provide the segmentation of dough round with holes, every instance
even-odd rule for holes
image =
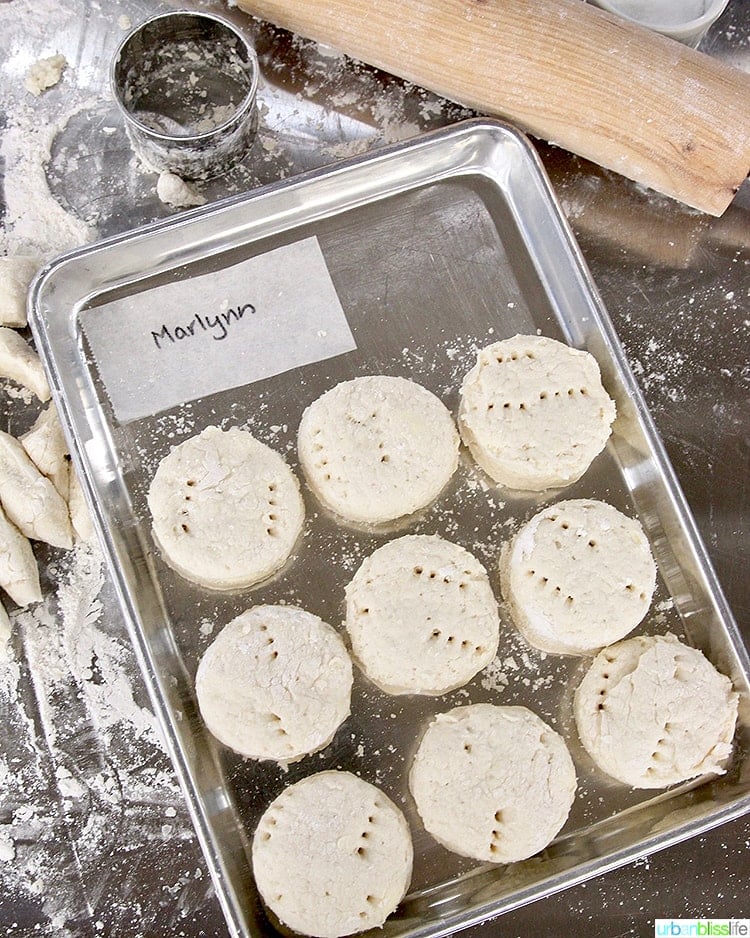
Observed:
[[[346,589],[346,627],[350,636],[353,656],[370,680],[387,693],[439,695],[462,686],[494,659],[499,639],[499,620],[497,604],[484,568],[474,556],[462,547],[436,536],[409,535],[388,542],[365,560]]]
[[[640,789],[661,788],[709,773],[721,774],[730,755],[738,708],[738,697],[729,678],[718,672],[699,650],[681,643],[671,633],[663,636],[631,638],[604,649],[597,655],[575,694],[574,709],[578,732],[583,746],[602,771],[627,785]]]
[[[256,606],[244,612],[225,626],[203,655],[196,675],[196,691],[201,714],[209,730],[223,743],[238,753],[259,760],[273,760],[283,763],[295,761],[328,745],[349,713],[352,682],[352,665],[343,641],[334,629],[315,615],[293,606]]]
[[[526,707],[478,704],[456,708],[438,715],[428,727],[416,753],[409,775],[409,786],[426,830],[442,845],[459,855],[496,863],[509,863],[528,858],[546,847],[564,825],[574,799],[577,781],[572,759],[562,738]]]
[[[252,852],[255,879],[262,898],[284,925],[302,934],[324,938],[333,938],[381,926],[405,895],[411,879],[413,852],[410,832],[401,810],[376,787],[347,772],[326,771],[306,778],[284,790],[262,815],[253,839]]]
[[[299,427],[298,444],[300,462],[311,487],[322,503],[345,519],[363,523],[382,523],[408,515],[426,506],[438,496],[453,475],[458,465],[459,437],[451,414],[436,396],[421,386],[404,378],[388,376],[368,376],[341,383],[322,395],[306,409]]]
[[[546,337],[517,335],[512,338],[492,344],[479,352],[476,365],[466,376],[462,385],[459,424],[462,438],[481,468],[495,481],[510,488],[535,491],[568,485],[579,479],[606,444],[615,415],[615,405],[603,387],[597,362],[588,352],[574,349]]]
[[[656,570],[647,539],[638,521],[628,517],[602,501],[579,499],[558,502],[538,513],[522,528],[501,555],[500,566],[501,589],[516,626],[530,645],[547,652],[574,655],[592,655],[600,648],[624,637],[640,623],[649,608],[655,586]]]
[[[235,427],[225,431],[211,425],[197,435],[176,446],[159,464],[148,493],[148,504],[153,520],[153,535],[166,562],[185,578],[210,588],[221,590],[248,587],[270,576],[286,562],[302,529],[304,518],[304,507],[297,480],[281,456],[247,432]]]

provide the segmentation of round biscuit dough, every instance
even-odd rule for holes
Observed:
[[[210,588],[220,590],[248,587],[270,576],[286,562],[302,529],[304,518],[304,507],[297,480],[281,456],[247,432],[236,428],[225,431],[210,425],[200,433],[175,447],[160,463],[149,488],[148,503],[153,522],[153,536],[167,564],[187,579]]]
[[[525,524],[501,555],[500,566],[501,589],[516,626],[530,645],[547,652],[574,655],[591,655],[604,646],[621,639],[639,624],[649,608],[655,586],[656,570],[647,539],[638,521],[627,516],[602,501],[580,499],[559,502],[541,511]]]
[[[347,520],[363,523],[383,523],[411,514],[427,505],[437,497],[454,474],[458,464],[459,437],[451,413],[436,396],[422,386],[404,378],[378,375],[363,377],[338,384],[313,402],[304,412],[298,432],[299,459],[312,490],[325,506]]]
[[[478,704],[456,708],[438,715],[429,726],[419,746],[410,771],[409,786],[426,830],[443,846],[460,855],[495,863],[509,863],[525,859],[544,849],[563,827],[574,799],[577,781],[572,759],[562,738],[526,707]]]
[[[349,713],[352,682],[352,665],[343,641],[333,628],[314,615],[294,606],[256,606],[244,612],[225,626],[203,655],[196,675],[196,691],[202,717],[213,735],[236,752],[255,759],[288,763],[327,746]]]
[[[569,485],[579,479],[606,444],[615,415],[615,405],[602,386],[598,364],[590,354],[545,337],[518,335],[481,349],[475,365],[462,382],[459,426],[462,438],[480,467],[496,482],[514,489],[536,491]]]
[[[252,854],[255,879],[262,898],[283,924],[297,932],[317,938],[333,938],[381,926],[405,895],[411,879],[413,852],[410,831],[402,813],[379,789],[347,772],[327,771],[303,779],[280,793],[261,817],[253,839]]]
[[[353,657],[371,681],[387,693],[439,695],[464,685],[494,658],[499,640],[499,618],[497,604],[484,568],[472,554],[458,545],[432,535],[408,535],[386,543],[365,560],[346,589],[346,627],[350,637]]]
[[[638,789],[662,788],[709,773],[721,774],[730,755],[738,708],[738,695],[733,691],[730,679],[718,672],[699,650],[681,643],[671,634],[653,637],[634,637],[605,648],[597,655],[575,694],[574,705],[575,718],[581,742],[597,766],[612,778]]]

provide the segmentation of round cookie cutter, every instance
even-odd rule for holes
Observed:
[[[170,171],[189,179],[203,179],[220,174],[239,162],[251,144],[257,128],[258,117],[256,103],[259,68],[254,48],[233,24],[214,14],[183,10],[156,15],[136,26],[123,40],[113,58],[110,75],[114,97],[123,114],[128,135],[136,152],[146,165],[157,171]]]

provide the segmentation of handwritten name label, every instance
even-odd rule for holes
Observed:
[[[123,424],[214,393],[238,387],[353,350],[357,348],[316,237],[312,237],[274,250],[216,272],[158,286],[81,312],[80,320],[117,419]]]
[[[163,322],[158,332],[152,330],[151,335],[158,349],[188,338],[195,337],[197,328],[211,333],[214,340],[223,340],[229,335],[229,326],[243,318],[246,313],[254,314],[256,310],[252,303],[245,303],[236,308],[232,308],[215,316],[202,316],[197,312],[190,321],[183,325],[179,324],[171,327]]]

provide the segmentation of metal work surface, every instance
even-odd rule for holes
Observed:
[[[109,581],[102,577],[100,557],[77,549],[72,558],[41,553],[49,597],[42,612],[14,615],[13,655],[2,682],[5,725],[2,784],[4,880],[0,917],[9,934],[227,935],[226,926],[152,716]],[[553,148],[538,149],[656,422],[731,606],[747,642],[747,486],[750,193],[745,186],[723,219],[710,219],[646,192]],[[53,231],[55,214],[33,227],[19,205],[34,211],[34,190],[22,191],[19,151],[39,157],[57,201],[102,237],[172,213],[152,193],[156,177],[137,167],[104,83],[108,58],[121,35],[125,17],[135,22],[158,9],[152,4],[42,11],[15,0],[0,7],[3,42],[10,44],[4,79],[5,236],[9,247],[33,249],[45,259],[74,245],[83,225]],[[465,111],[236,14],[255,39],[262,70],[259,133],[245,167],[202,188],[210,199],[241,192],[467,116]],[[451,261],[479,254],[491,242],[485,212],[504,233],[506,272],[483,286],[502,305],[499,334],[536,326],[582,345],[591,339],[610,382],[622,382],[611,347],[590,324],[557,318],[513,235],[507,208],[480,188],[454,181],[410,191],[352,212],[353,221],[317,223],[337,287],[362,312],[383,291],[360,283],[369,245],[346,239],[366,228],[381,246],[402,243],[404,227],[392,231],[392,217],[412,220],[412,249],[394,258],[402,291],[422,240],[451,237]],[[546,897],[465,934],[559,934],[578,926],[600,935],[653,934],[653,918],[745,916],[750,825],[746,817],[554,896]],[[468,315],[470,328],[411,347],[397,336],[381,344],[376,328],[361,352],[454,398],[466,347],[488,336],[496,311],[484,308],[481,327]],[[112,436],[137,502],[156,460],[199,422],[232,416],[233,394],[225,391],[222,401],[184,419],[142,421]],[[473,685],[503,703],[545,701],[544,708],[558,706],[563,682],[558,663],[532,661],[519,640],[501,653],[492,688]],[[191,624],[180,588],[162,567],[163,585],[181,649],[206,647],[216,607],[225,622],[237,599],[206,602],[204,592]],[[750,13],[744,4],[732,4],[703,47],[748,69]],[[19,80],[32,60],[60,49],[71,63],[62,84],[35,103],[23,98]],[[263,782],[247,782],[247,767],[232,758],[223,765],[235,789],[249,796],[246,820],[251,824],[262,792],[297,777],[266,770]],[[570,829],[583,830],[626,806],[606,804],[608,792],[587,779],[588,799]],[[292,416],[281,394],[280,403],[255,421],[284,450],[293,438]],[[612,456],[574,494],[605,494],[629,506],[627,487],[619,491]],[[356,765],[360,746],[375,750],[375,737],[358,736],[359,726],[319,766]],[[532,504],[511,501],[495,508],[484,549],[500,527],[528,516]],[[445,878],[445,851],[426,850],[415,890]],[[16,434],[30,425],[36,409],[17,394],[7,400],[8,426]],[[404,760],[368,756],[363,768],[388,787]],[[339,547],[342,572],[353,572],[366,547],[353,534]],[[681,628],[662,588],[656,599],[659,628]],[[110,509],[118,520],[117,483],[100,451],[98,486],[113,485]],[[471,271],[454,281],[448,263],[444,283],[470,306]],[[308,396],[342,375],[320,373],[306,389],[287,384],[287,396]],[[410,297],[411,310],[398,329],[414,337],[419,296]],[[480,240],[464,249],[454,243],[456,229]],[[54,49],[43,39],[58,16],[61,21]],[[435,710],[417,703],[406,724]],[[465,469],[456,484],[477,498]],[[367,711],[380,711],[383,697],[370,693]],[[403,727],[405,706],[395,700],[396,723]],[[460,518],[434,516],[432,522],[458,526]],[[42,112],[54,133],[41,140]],[[393,738],[384,726],[380,748],[386,750]],[[695,632],[690,638],[709,648],[708,637]],[[452,876],[470,867],[453,859]],[[95,264],[79,277],[96,279]],[[190,238],[180,259],[190,261]],[[685,831],[695,814],[676,824]],[[441,368],[428,361],[437,349]],[[324,524],[317,538],[332,539]]]

